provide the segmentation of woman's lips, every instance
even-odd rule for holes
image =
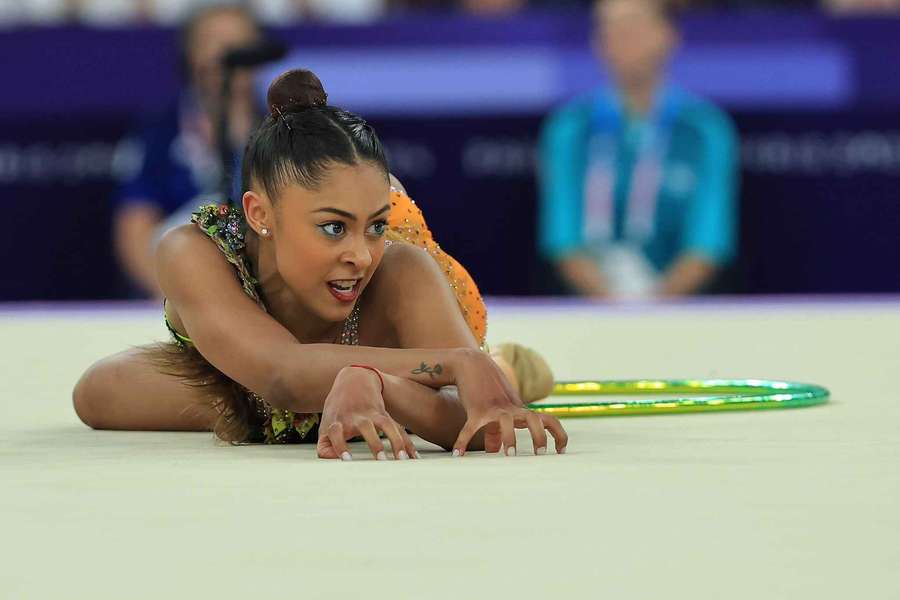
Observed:
[[[356,280],[356,281],[349,290],[340,290],[336,288],[333,282],[330,282],[326,284],[332,295],[341,302],[348,303],[355,301],[358,297],[361,280]]]

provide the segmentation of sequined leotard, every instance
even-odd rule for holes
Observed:
[[[479,345],[484,347],[486,331],[486,310],[477,286],[468,273],[457,261],[440,249],[428,228],[421,210],[406,194],[391,188],[391,210],[385,236],[388,241],[419,246],[436,260],[454,292],[466,321]],[[266,310],[257,290],[257,280],[253,277],[245,252],[244,237],[247,225],[240,210],[231,206],[210,204],[202,207],[192,215],[192,221],[214,242],[234,269],[243,289],[262,309]],[[251,432],[248,440],[269,443],[295,443],[315,440],[314,432],[319,422],[319,414],[301,414],[273,407],[255,392],[241,388],[247,403],[252,407],[258,418],[259,429]],[[340,340],[341,344],[358,345],[359,304],[357,304],[344,324]],[[193,344],[189,337],[178,331],[169,322],[168,315],[164,315],[166,325],[172,336],[172,343],[179,349],[186,352]]]

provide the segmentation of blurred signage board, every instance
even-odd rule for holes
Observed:
[[[884,56],[900,56],[900,20],[836,20],[817,15],[696,15],[685,19],[685,44],[672,66],[675,81],[724,105],[734,116],[742,136],[742,200],[741,257],[723,290],[757,293],[900,292],[900,224],[900,205],[894,191],[900,182],[900,79],[884,73],[893,66]],[[441,244],[471,269],[485,293],[511,295],[558,291],[534,253],[534,146],[542,116],[556,104],[605,81],[587,47],[588,21],[585,15],[528,15],[500,22],[458,18],[400,19],[368,27],[305,27],[274,32],[295,47],[285,63],[259,74],[260,91],[280,68],[303,65],[319,72],[334,103],[359,111],[375,123],[390,152],[392,165],[424,210]],[[179,87],[172,31],[51,28],[0,32],[0,55],[16,59],[0,61],[1,80],[15,83],[15,93],[0,94],[0,188],[11,232],[2,242],[4,257],[31,248],[0,284],[0,300],[111,298],[126,293],[111,256],[109,199],[117,179],[134,159],[120,140],[138,111],[167,107]],[[42,244],[34,245],[34,221],[38,220]]]

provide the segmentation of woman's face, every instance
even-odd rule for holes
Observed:
[[[188,44],[187,55],[192,83],[200,94],[207,98],[217,98],[221,91],[223,74],[220,62],[222,58],[228,51],[253,44],[259,40],[260,34],[256,26],[242,10],[226,7],[208,10],[193,27]],[[232,85],[232,95],[247,95],[252,93],[252,77],[248,70],[236,72]]]
[[[624,85],[658,78],[663,70],[676,41],[676,35],[671,25],[658,14],[650,1],[620,0],[605,0],[596,4],[595,15],[594,43],[601,56],[605,60],[619,84]]]
[[[329,167],[318,189],[312,190],[293,183],[283,189],[276,205],[276,232],[273,237],[276,268],[286,285],[305,308],[326,321],[335,322],[345,320],[378,266],[384,253],[388,214],[390,210],[389,185],[384,173],[375,165],[364,162],[357,165],[336,164]]]

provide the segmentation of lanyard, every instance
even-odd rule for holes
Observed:
[[[604,94],[596,100],[588,148],[588,162],[585,182],[583,236],[588,246],[604,246],[612,243],[614,236],[616,169],[620,149],[619,140],[626,136],[635,150],[635,158],[630,177],[629,195],[626,201],[623,234],[624,241],[641,246],[653,236],[657,201],[663,178],[663,163],[668,148],[672,122],[677,110],[677,103],[671,93],[664,91],[648,119],[639,123],[627,123],[621,102]]]

